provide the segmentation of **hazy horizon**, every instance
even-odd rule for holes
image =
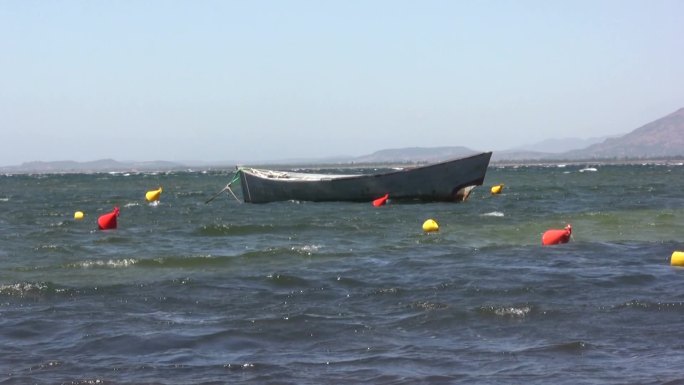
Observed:
[[[0,128],[0,167],[35,161],[153,160],[214,162],[358,156],[389,148],[459,146],[485,151],[502,151],[557,138],[589,138],[624,134],[684,107],[683,1],[600,1],[554,2],[525,0],[488,2],[429,1],[318,2],[146,1],[97,2],[83,1],[10,1],[0,3]]]

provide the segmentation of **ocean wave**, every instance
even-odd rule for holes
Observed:
[[[399,293],[400,289],[392,287],[393,288],[382,288],[374,290],[374,294],[383,295],[396,295]]]
[[[499,317],[514,318],[525,318],[532,311],[532,307],[528,305],[508,306],[494,306],[491,305],[487,306],[481,306],[478,310],[479,313],[486,315],[491,315]]]
[[[492,211],[494,212],[490,212],[482,214],[481,215],[481,216],[494,217],[504,217],[504,213],[502,212],[496,211]]]
[[[47,283],[43,282],[19,282],[19,283],[0,285],[0,295],[19,297],[36,296],[41,295],[48,292],[54,292],[54,288]]]
[[[267,247],[263,249],[239,249],[236,254],[228,254],[220,256],[210,255],[191,256],[190,258],[210,258],[214,259],[219,258],[224,260],[239,259],[275,258],[276,257],[295,257],[297,256],[310,257],[317,254],[334,257],[342,257],[350,254],[344,252],[320,253],[325,246],[313,244],[307,245],[300,245],[288,246],[284,245],[279,247]],[[189,257],[181,257],[185,258]]]
[[[29,371],[42,370],[55,368],[63,365],[63,362],[58,360],[48,360],[50,361],[33,366],[29,368]]]
[[[204,197],[208,194],[204,191],[181,191],[176,193],[176,196],[180,198],[191,197]]]
[[[640,300],[635,299],[618,305],[614,306],[615,309],[631,309],[644,310],[667,311],[674,311],[679,312],[684,310],[684,302],[655,302]]]
[[[296,255],[309,257],[318,250],[321,246],[310,245],[300,246],[272,248],[268,248],[261,250],[251,250],[234,255],[221,255],[203,254],[183,256],[167,256],[143,259],[128,259],[131,263],[127,266],[120,267],[129,267],[134,265],[138,267],[145,268],[157,267],[164,268],[193,268],[210,267],[227,266],[242,260],[244,264],[244,259],[271,258],[277,257],[285,255],[288,256]],[[105,265],[96,265],[92,267],[108,267]]]
[[[309,256],[310,256],[320,250],[323,247],[320,245],[305,245],[301,246],[293,246],[289,249],[291,250],[298,254]]]
[[[272,282],[279,286],[286,287],[309,287],[309,281],[303,278],[297,276],[277,273],[269,273],[266,277]]]
[[[276,226],[270,224],[266,225],[236,225],[215,224],[211,225],[205,225],[199,228],[196,232],[198,235],[207,236],[238,236],[254,234],[272,233],[275,227]]]
[[[431,311],[445,309],[449,307],[447,304],[443,303],[434,302],[426,301],[417,301],[410,304],[409,305],[410,308],[414,309]]]
[[[192,256],[171,256],[148,259],[142,259],[137,262],[137,266],[142,267],[182,268],[195,268],[207,266],[222,266],[231,263],[232,258],[220,256],[206,255],[194,255]]]
[[[66,266],[72,268],[87,268],[85,269],[94,268],[125,268],[130,267],[138,263],[137,259],[129,258],[128,259],[108,260],[97,260],[93,261],[89,260],[71,264],[67,264]]]
[[[33,248],[34,251],[55,251],[64,250],[66,249],[62,246],[55,244],[44,244]]]
[[[269,248],[258,250],[250,250],[239,255],[238,257],[250,259],[261,258],[263,257],[268,258],[283,256],[293,255],[293,251],[291,247],[267,247]],[[305,254],[299,253],[294,254],[304,255]]]
[[[109,235],[109,231],[116,231],[114,230],[104,230],[106,231],[98,230],[93,230],[92,233],[100,233],[105,234],[105,236],[96,240],[95,239],[95,243],[100,244],[120,244],[127,243],[131,241],[131,239],[125,237]]]
[[[571,341],[569,342],[564,342],[522,349],[523,350],[516,351],[516,353],[536,353],[540,352],[547,353],[556,353],[577,354],[581,354],[594,347],[593,345],[583,341]]]

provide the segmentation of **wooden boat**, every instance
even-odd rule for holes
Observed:
[[[259,169],[244,167],[239,167],[235,181],[239,176],[244,203],[263,203],[288,200],[321,202],[332,201],[370,202],[388,194],[391,201],[414,201],[431,202],[438,201],[459,202],[467,198],[472,188],[483,183],[492,153],[486,152],[471,156],[423,166],[382,173],[368,174],[319,174]]]

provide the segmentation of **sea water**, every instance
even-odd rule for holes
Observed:
[[[591,166],[595,171],[570,165],[566,167],[490,167],[485,183],[465,203],[391,204],[375,209],[370,203],[281,202],[257,205],[240,203],[227,193],[204,204],[231,179],[230,171],[0,176],[0,384],[137,384],[441,384],[464,383],[505,384],[684,384],[684,269],[670,266],[671,253],[684,249],[684,167],[676,165]],[[573,236],[569,244],[541,247],[543,231],[572,224]],[[117,206],[121,209],[117,230],[97,231],[97,217]],[[164,186],[159,204],[145,202],[145,192]],[[438,232],[424,234],[421,225],[432,218],[441,226]],[[490,185],[505,183],[502,194],[490,195]],[[74,220],[76,210],[86,213],[83,220]]]

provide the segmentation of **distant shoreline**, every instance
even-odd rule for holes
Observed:
[[[684,157],[677,157],[675,158],[662,158],[636,159],[596,159],[574,160],[564,160],[560,159],[556,160],[501,160],[491,161],[489,166],[545,166],[558,165],[560,164],[569,166],[598,165],[632,165],[655,164],[662,165],[669,164],[671,165],[684,164]]]
[[[565,160],[561,159],[547,160],[497,160],[489,163],[490,166],[551,166],[555,165],[578,166],[586,166],[590,165],[603,166],[636,166],[645,164],[670,165],[680,165],[684,164],[684,157],[679,158],[663,158],[641,159],[589,159]]]

